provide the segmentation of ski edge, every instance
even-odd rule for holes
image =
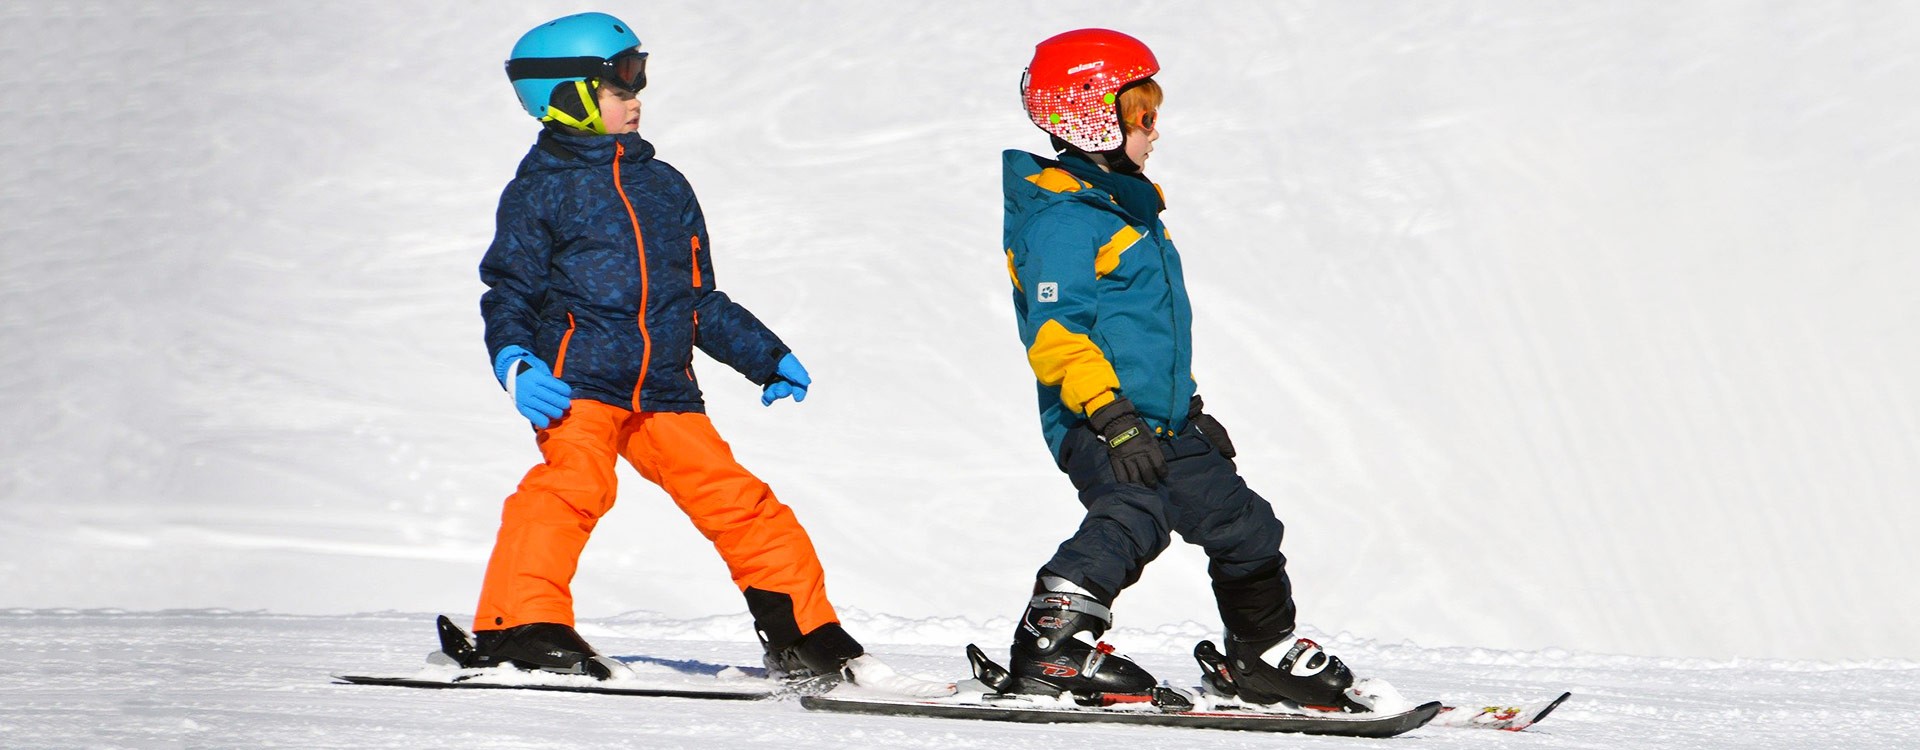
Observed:
[[[981,720],[1044,724],[1061,723],[1119,723],[1194,728],[1365,737],[1392,737],[1421,727],[1439,713],[1442,703],[1430,702],[1399,713],[1377,716],[1308,716],[1212,712],[1126,713],[1068,709],[1003,707],[921,701],[891,701],[837,698],[830,696],[803,696],[800,703],[807,709],[841,713]]]
[[[436,689],[493,689],[528,690],[642,697],[685,698],[711,700],[755,701],[773,699],[785,693],[777,690],[715,690],[602,686],[581,686],[534,684],[507,684],[472,681],[443,681],[408,678],[358,675],[329,675],[340,684]]]

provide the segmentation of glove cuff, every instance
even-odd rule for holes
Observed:
[[[768,358],[769,364],[757,374],[747,374],[748,379],[758,385],[763,387],[785,380],[779,372],[779,363],[792,354],[791,350],[781,343],[768,351]]]
[[[530,351],[518,345],[508,345],[500,350],[494,358],[493,367],[496,379],[503,387],[507,387],[507,377],[509,369],[515,363],[525,359],[537,359]]]
[[[1203,402],[1200,395],[1195,394],[1190,398],[1189,410],[1186,416],[1188,420],[1192,420],[1203,414]]]
[[[1137,412],[1130,400],[1124,397],[1116,397],[1113,401],[1091,413],[1088,418],[1090,424],[1096,431],[1104,434],[1105,430],[1116,422],[1128,418],[1137,418]]]

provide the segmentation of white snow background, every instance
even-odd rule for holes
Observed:
[[[652,52],[642,131],[698,188],[713,234],[720,283],[793,345],[818,383],[806,403],[760,407],[755,388],[711,360],[697,364],[718,428],[808,525],[853,633],[911,672],[959,673],[966,641],[1001,650],[1036,570],[1081,512],[1041,442],[1000,250],[999,150],[1047,146],[1018,109],[1018,74],[1040,38],[1094,24],[1129,31],[1156,49],[1169,99],[1150,174],[1165,187],[1196,310],[1196,373],[1210,408],[1233,433],[1245,477],[1281,514],[1304,624],[1360,669],[1418,695],[1473,703],[1577,692],[1550,722],[1520,736],[1423,729],[1415,742],[1439,747],[1904,747],[1920,727],[1920,596],[1912,540],[1920,525],[1920,242],[1920,7],[1898,2],[803,3],[39,2],[0,5],[0,609],[0,746],[1001,747],[1018,742],[1136,746],[1353,746],[1355,741],[1115,728],[1047,728],[806,714],[796,706],[330,687],[328,672],[410,672],[432,643],[431,612],[470,613],[503,499],[538,453],[487,369],[475,277],[497,197],[536,129],[515,104],[499,65],[520,32],[553,16],[599,8],[630,20]],[[621,500],[589,545],[574,585],[585,634],[611,652],[752,663],[757,648],[722,564],[661,492],[624,468]],[[1218,629],[1199,552],[1177,542],[1119,602],[1116,642],[1167,678],[1192,680],[1186,650]]]

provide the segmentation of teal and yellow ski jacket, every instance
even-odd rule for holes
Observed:
[[[1056,458],[1066,431],[1085,422],[1087,415],[1124,395],[1158,434],[1172,434],[1184,428],[1189,401],[1195,389],[1191,371],[1191,311],[1177,251],[1158,216],[1161,205],[1156,187],[1137,177],[1101,173],[1090,164],[1064,163],[1011,149],[1003,154],[1005,210],[1004,241],[1020,335],[1036,378],[1043,433]],[[1145,201],[1114,193],[1137,190],[1154,190]]]

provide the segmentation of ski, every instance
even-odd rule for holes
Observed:
[[[411,677],[336,675],[337,684],[345,684],[437,689],[512,689],[629,696],[751,701],[770,698],[785,692],[771,689],[695,688],[626,686],[599,681],[585,682],[511,682],[476,679],[430,679]],[[592,678],[572,678],[586,681]]]
[[[1447,727],[1498,729],[1508,731],[1521,731],[1539,722],[1571,696],[1571,692],[1564,692],[1552,699],[1506,706],[1458,707],[1450,706],[1444,707],[1431,725]]]
[[[828,695],[802,696],[801,706],[813,710],[858,714],[966,719],[1029,723],[1110,723],[1362,737],[1391,737],[1421,727],[1437,715],[1442,705],[1436,701],[1393,714],[1304,714],[1206,710],[1163,710],[1149,702],[1115,703],[1098,706],[1080,706],[1069,699],[995,694],[963,694],[953,698],[933,700],[906,700]]]
[[[834,681],[822,680],[793,684],[781,684],[768,680],[765,669],[638,656],[609,657],[595,656],[588,668],[574,674],[522,670],[510,665],[475,668],[476,645],[472,635],[443,615],[436,622],[441,648],[427,656],[428,668],[409,676],[333,675],[339,684],[435,689],[509,689],[631,696],[731,700],[760,700],[793,693],[828,690]],[[633,669],[637,666],[658,673],[671,684],[649,684],[648,678]]]
[[[1143,694],[1037,695],[1009,691],[1017,682],[1008,671],[987,657],[976,645],[968,645],[967,653],[975,679],[960,683],[962,691],[950,698],[916,700],[862,695],[856,686],[801,698],[802,707],[812,710],[858,714],[966,719],[1029,723],[1109,723],[1365,737],[1390,737],[1416,729],[1431,721],[1443,707],[1436,701],[1399,710],[1345,713],[1274,707],[1252,707],[1201,691],[1185,691],[1161,685]]]
[[[1160,686],[1140,695],[1038,695],[1016,692],[1018,680],[973,644],[966,649],[975,679],[960,683],[961,693],[946,699],[907,699],[863,693],[857,686],[845,686],[828,693],[803,696],[800,703],[809,710],[872,715],[925,717],[1033,723],[1114,723],[1363,737],[1391,737],[1425,726],[1521,731],[1539,722],[1572,695],[1565,692],[1552,699],[1511,705],[1452,707],[1437,701],[1414,705],[1387,684],[1372,679],[1356,683],[1352,694],[1362,704],[1379,710],[1349,712],[1315,709],[1284,704],[1271,706],[1243,704],[1231,697],[1231,687],[1223,659],[1209,642],[1201,642],[1194,652],[1203,669],[1202,686],[1189,690]]]
[[[1444,706],[1430,725],[1440,727],[1500,729],[1510,731],[1520,731],[1538,722],[1572,695],[1564,691],[1556,698],[1510,706],[1483,706],[1476,709]],[[1234,693],[1231,674],[1227,667],[1226,659],[1209,640],[1196,644],[1194,655],[1202,670],[1203,691],[1216,696],[1230,696]],[[1368,705],[1378,704],[1384,697],[1388,705],[1406,703],[1388,686],[1372,681],[1367,688],[1387,694],[1372,696]]]

